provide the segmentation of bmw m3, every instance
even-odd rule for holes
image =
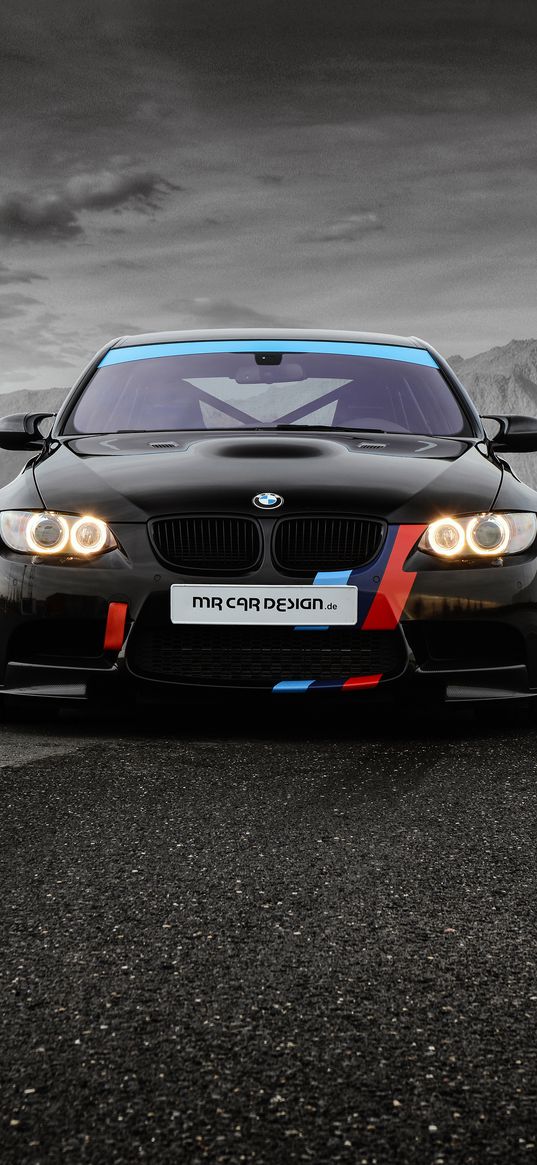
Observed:
[[[105,346],[86,367],[55,417],[36,412],[1,419],[0,447],[29,451],[30,459],[18,477],[0,491],[0,694],[61,700],[110,699],[121,692],[174,701],[226,691],[331,692],[352,700],[514,701],[537,695],[537,493],[517,479],[501,453],[537,450],[537,421],[526,417],[481,418],[449,364],[427,343],[415,338],[344,332],[258,329],[148,334],[118,338]]]

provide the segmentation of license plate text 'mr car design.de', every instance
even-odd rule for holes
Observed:
[[[171,586],[171,622],[181,623],[313,625],[354,625],[357,620],[357,588],[352,586],[264,586],[229,586],[189,584],[176,584]]]

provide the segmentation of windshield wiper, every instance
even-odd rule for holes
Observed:
[[[463,440],[474,439],[470,434],[440,434],[414,433],[404,430],[399,431],[385,430],[377,428],[362,428],[351,426],[311,425],[301,425],[297,423],[254,426],[217,426],[208,428],[201,426],[183,428],[175,426],[171,429],[119,429],[110,431],[61,433],[61,436],[72,440],[88,436],[147,435],[155,435],[167,433],[186,433],[199,432],[205,434],[222,432],[227,433],[237,433],[283,431],[295,431],[303,433],[308,431],[353,433],[358,437],[364,434],[379,434],[393,436],[404,436],[413,437],[423,440]]]
[[[361,428],[357,426],[309,425],[308,424],[302,425],[296,424],[278,424],[266,427],[272,429],[288,431],[293,430],[306,430],[336,432],[351,432],[359,434],[368,433],[387,434],[386,430],[375,428]]]

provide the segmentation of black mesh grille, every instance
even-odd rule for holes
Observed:
[[[335,628],[325,631],[303,631],[288,627],[231,627],[182,625],[144,626],[139,623],[134,629],[128,647],[128,662],[132,671],[141,676],[187,684],[248,687],[271,687],[279,681],[289,679],[345,679],[351,676],[376,674],[393,675],[404,669],[406,651],[400,631],[358,631],[353,628]]]
[[[156,549],[161,558],[177,569],[198,573],[240,573],[253,569],[261,559],[262,546],[260,529],[256,521],[247,517],[200,516],[174,517],[156,520],[151,526],[151,535]]]
[[[276,564],[281,571],[295,575],[312,573],[323,570],[356,568],[372,560],[381,548],[386,528],[382,522],[362,518],[346,517],[301,517],[283,519],[278,522],[274,533],[273,556]]]

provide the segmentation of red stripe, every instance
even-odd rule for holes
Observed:
[[[389,630],[397,626],[416,577],[416,572],[403,571],[403,566],[410,552],[426,527],[422,525],[403,525],[399,527],[390,557],[387,564],[377,592],[363,625],[364,630],[384,629]]]
[[[350,677],[342,685],[343,689],[355,689],[375,687],[382,678],[381,674],[377,675],[363,676]]]
[[[109,605],[104,638],[104,650],[115,651],[119,651],[122,647],[125,635],[125,626],[128,608],[128,604],[120,602],[111,602]]]

